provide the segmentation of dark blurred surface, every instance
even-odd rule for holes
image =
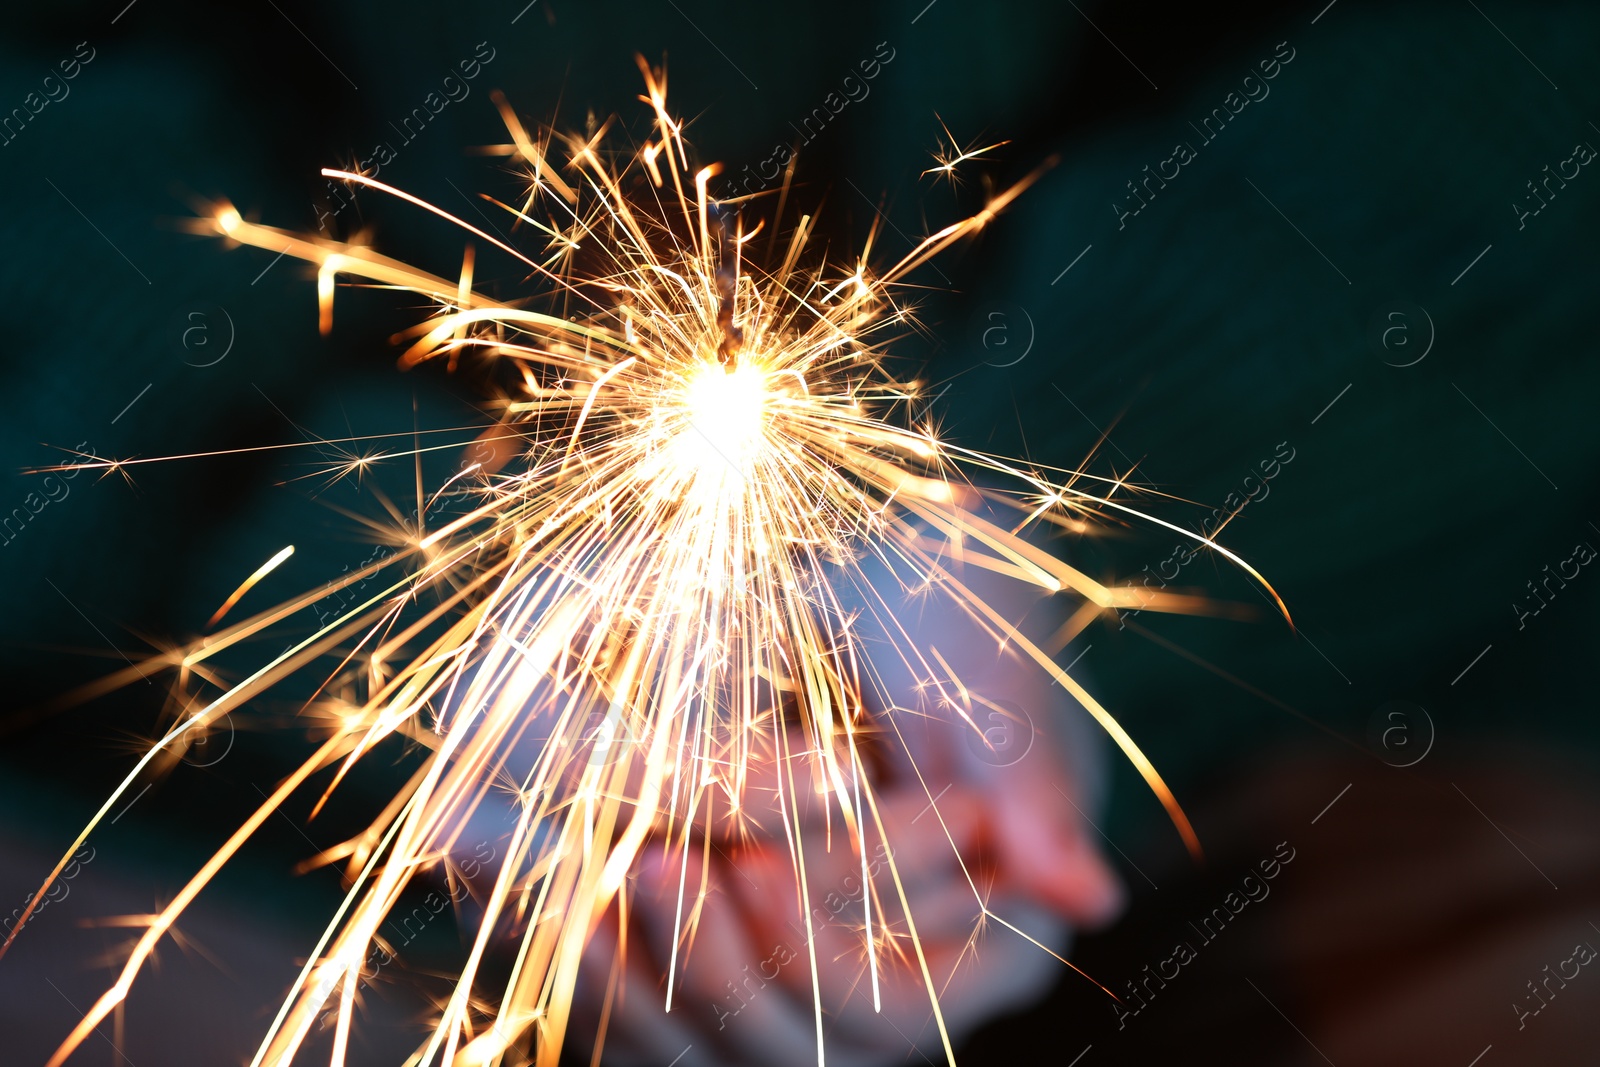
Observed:
[[[468,215],[467,197],[508,180],[467,147],[505,140],[487,92],[500,87],[524,114],[574,124],[638,108],[634,52],[669,61],[671,100],[704,158],[755,167],[881,41],[895,58],[801,155],[795,199],[824,200],[823,231],[835,250],[859,247],[881,201],[889,253],[1056,154],[1060,162],[982,237],[923,273],[925,331],[903,350],[944,393],[932,409],[961,443],[1066,467],[1088,460],[1201,505],[1156,504],[1176,523],[1199,522],[1274,456],[1294,455],[1221,536],[1282,592],[1299,627],[1144,615],[1084,635],[1096,688],[1191,808],[1210,860],[1196,870],[1136,775],[1118,763],[1103,829],[1135,897],[1119,926],[1081,944],[1076,962],[1120,994],[1283,840],[1298,858],[1123,1029],[1104,994],[1070,976],[1043,1007],[980,1033],[962,1062],[1014,1062],[1025,1053],[1092,1063],[1586,1063],[1594,1057],[1596,979],[1581,975],[1522,1026],[1512,1006],[1595,930],[1593,620],[1600,578],[1551,579],[1580,543],[1599,544],[1595,267],[1600,178],[1567,163],[1579,142],[1600,146],[1595,78],[1600,12],[1581,3],[965,4],[952,0],[814,9],[702,4],[209,4],[116,0],[9,11],[0,34],[0,115],[19,106],[62,61],[93,54],[55,99],[0,144],[0,272],[10,311],[0,421],[0,516],[26,510],[0,549],[0,649],[9,679],[0,749],[0,914],[20,903],[123,773],[161,708],[154,685],[43,716],[42,704],[160,641],[187,639],[238,581],[286,542],[298,551],[258,592],[278,596],[327,580],[368,553],[359,525],[328,505],[370,514],[376,488],[405,495],[408,468],[324,490],[309,456],[274,451],[142,466],[132,482],[83,473],[43,504],[22,468],[58,460],[63,446],[126,459],[474,423],[472,383],[430,369],[399,375],[387,339],[413,312],[386,294],[340,294],[334,336],[318,338],[309,268],[180,233],[193,197],[225,197],[268,223],[314,230],[327,202],[318,167],[357,161],[482,41],[494,52],[465,100],[449,105],[381,177]],[[224,760],[164,777],[94,840],[94,858],[0,964],[0,1063],[39,1063],[110,977],[106,954],[128,931],[77,924],[163,902],[252,806],[299,746],[288,697],[251,710],[277,727],[240,730]],[[307,826],[275,819],[184,925],[195,951],[170,947],[130,1000],[121,1047],[134,1064],[238,1062],[340,894],[337,875],[292,876],[293,864],[358,825],[348,810]],[[382,251],[451,272],[459,239],[394,204],[366,197],[332,221],[343,235],[368,222]],[[1136,580],[1163,569],[1176,537],[1140,528],[1113,542],[1063,545],[1089,572]],[[924,176],[942,121],[962,143],[1009,142],[971,165],[956,192]],[[1262,63],[1293,54],[1209,142],[1198,128]],[[1200,558],[1171,583],[1255,602],[1243,576]],[[408,1017],[377,999],[370,1052],[379,1063]],[[1194,146],[1175,178],[1130,190],[1174,155],[1175,141]],[[510,291],[519,275],[486,256],[479,277]],[[113,1058],[110,1027],[73,1062]]]

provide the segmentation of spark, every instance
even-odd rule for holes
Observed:
[[[716,833],[777,833],[754,817],[769,797],[791,856],[801,915],[813,914],[806,855],[819,849],[801,823],[818,812],[864,862],[860,933],[876,1006],[884,965],[911,969],[926,991],[948,1062],[955,1062],[935,983],[893,856],[869,879],[863,857],[886,836],[862,739],[901,739],[899,715],[953,714],[974,731],[973,708],[986,700],[935,651],[916,648],[896,620],[900,596],[935,601],[1071,692],[1142,774],[1192,852],[1200,845],[1178,802],[1127,730],[1040,646],[969,587],[970,567],[1078,604],[1076,628],[1120,606],[1202,612],[1198,598],[1102,584],[1031,543],[1027,532],[1142,520],[1125,480],[1016,464],[947,442],[911,417],[919,383],[896,381],[886,362],[892,341],[914,321],[909,274],[994,220],[1043,170],[994,195],[979,213],[935,231],[880,269],[863,258],[842,271],[807,251],[815,218],[803,215],[771,270],[751,260],[745,245],[777,217],[747,227],[742,211],[714,197],[717,166],[698,166],[666,101],[666,72],[641,61],[651,132],[624,150],[610,120],[581,136],[528,128],[496,94],[512,143],[488,149],[517,163],[527,187],[518,207],[485,198],[549,244],[532,254],[406,192],[350,170],[322,173],[444,220],[521,265],[539,288],[525,299],[499,300],[474,288],[472,251],[455,278],[430,273],[365,246],[263,226],[224,202],[193,223],[196,230],[314,265],[320,330],[329,334],[341,279],[405,291],[434,309],[401,335],[400,367],[475,358],[507,375],[491,455],[426,494],[419,459],[416,512],[389,502],[391,554],[184,647],[158,649],[142,666],[210,684],[200,695],[174,691],[175,723],[143,755],[66,853],[69,858],[154,763],[263,692],[329,656],[338,663],[305,709],[322,741],[143,928],[116,978],[48,1062],[59,1067],[126,998],[135,978],[193,900],[272,815],[322,775],[319,811],[358,762],[381,748],[419,750],[416,772],[362,833],[307,864],[344,863],[347,893],[262,1038],[250,1067],[282,1067],[312,1057],[313,1031],[332,1014],[332,1063],[345,1064],[366,960],[406,888],[447,864],[468,817],[490,797],[510,799],[514,819],[499,863],[474,890],[483,912],[411,1065],[556,1063],[564,1045],[582,954],[601,922],[629,907],[629,875],[652,848],[688,872],[692,853]],[[226,688],[205,662],[273,627],[294,627],[323,596],[348,590],[353,603]],[[680,881],[675,943],[664,977],[668,1009],[693,942],[704,894]],[[882,683],[884,654],[909,667],[921,705],[904,709]],[[808,939],[819,1065],[825,1058],[819,965]],[[963,863],[985,923],[1028,936],[995,912]],[[867,648],[853,636],[868,623],[895,638],[891,652]],[[1253,568],[1214,541],[1150,520],[1213,548],[1278,596]],[[515,963],[503,978],[486,973],[489,954],[510,944]],[[285,549],[229,597],[213,624],[292,549]],[[84,687],[88,697],[130,682],[137,665]],[[997,148],[954,150],[938,172]],[[367,461],[352,452],[336,474],[357,476]],[[123,470],[121,463],[88,459],[63,466]],[[895,588],[866,577],[869,560]]]
[[[976,140],[965,148],[959,147],[958,142],[942,119],[936,116],[945,135],[940,145],[932,154],[936,166],[922,171],[921,176],[938,175],[947,179],[953,186],[958,183],[957,166],[977,158],[1009,143],[1007,139],[977,148]]]
[[[240,600],[248,591],[294,554],[295,548],[291,543],[275,554],[243,582],[219,607],[206,624],[207,630],[215,626]]]

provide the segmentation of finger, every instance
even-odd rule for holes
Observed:
[[[1086,818],[1067,795],[1053,787],[1050,770],[1041,765],[1017,774],[1012,783],[994,793],[989,830],[997,854],[1001,888],[1044,903],[1082,928],[1100,927],[1115,918],[1125,905],[1125,888],[1097,844]]]

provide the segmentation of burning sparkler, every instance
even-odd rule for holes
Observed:
[[[870,734],[894,737],[900,708],[854,634],[865,619],[886,635],[930,702],[973,726],[976,693],[936,654],[907,641],[881,581],[865,579],[866,560],[906,592],[936,598],[1075,696],[1140,770],[1191,850],[1199,847],[1185,814],[1132,738],[1050,655],[1104,612],[1121,606],[1205,613],[1201,599],[1100,584],[1030,543],[1021,534],[1036,525],[1082,530],[1090,519],[1132,517],[1121,480],[1017,465],[947,443],[906,416],[918,388],[886,374],[883,347],[910,319],[897,297],[912,270],[992,221],[1038,174],[995,196],[979,214],[936,231],[883,271],[869,267],[876,227],[855,267],[839,274],[806,254],[814,218],[801,216],[774,267],[753,265],[750,243],[772,219],[747,229],[742,203],[712,196],[717,166],[693,168],[680,123],[666,110],[666,74],[641,62],[653,124],[638,152],[613,154],[609,121],[587,138],[528,129],[497,96],[527,187],[522,204],[495,204],[542,248],[531,253],[395,188],[353,171],[323,172],[442,217],[524,265],[547,291],[543,304],[498,302],[474,290],[471,249],[456,280],[428,273],[362,246],[265,227],[217,204],[200,229],[316,264],[321,330],[329,331],[340,276],[418,294],[437,309],[409,332],[401,366],[473,356],[510,368],[518,385],[499,401],[496,460],[469,466],[436,491],[400,534],[400,550],[350,573],[335,588],[362,588],[356,604],[236,685],[190,703],[65,854],[70,857],[144,770],[276,683],[329,654],[341,665],[309,707],[331,724],[326,738],[145,927],[120,974],[49,1061],[58,1067],[124,998],[144,963],[196,895],[275,810],[326,770],[320,805],[357,762],[394,737],[425,749],[422,765],[364,833],[317,858],[346,864],[349,891],[263,1038],[251,1067],[284,1067],[331,1018],[333,1064],[345,1063],[362,974],[382,923],[413,881],[449,864],[467,818],[495,790],[515,801],[507,854],[482,889],[482,916],[458,976],[411,1064],[556,1063],[584,950],[606,915],[627,911],[629,875],[648,848],[682,866],[710,835],[777,817],[792,859],[801,915],[811,924],[807,853],[840,846],[801,834],[802,812],[821,804],[861,867],[860,932],[876,1005],[881,959],[907,959],[927,991],[947,1057],[955,1059],[892,850],[868,854],[885,833],[861,741]],[[95,684],[97,693],[165,665],[184,694],[221,650],[298,617],[329,590],[317,590]],[[971,567],[1081,604],[1047,648],[1030,640],[970,587]],[[708,887],[679,880],[674,948],[664,988],[668,1011]],[[510,929],[515,963],[491,996],[483,964]],[[287,548],[216,612],[218,621]],[[824,1062],[821,997],[815,1011],[819,1063]],[[1260,580],[1243,560],[1206,542]]]

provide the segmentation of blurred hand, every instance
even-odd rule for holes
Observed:
[[[666,855],[658,843],[643,853],[634,878],[625,957],[616,981],[602,1050],[606,1064],[693,1067],[816,1063],[816,1006],[820,1001],[827,1062],[848,1067],[904,1062],[912,1047],[943,1063],[940,1036],[894,879],[898,875],[953,1044],[987,1019],[1042,996],[1066,967],[1038,945],[982,914],[987,910],[1061,954],[1075,929],[1103,925],[1121,910],[1123,893],[1082,813],[1096,806],[1099,741],[1087,716],[1040,672],[947,620],[916,637],[935,642],[973,693],[1013,711],[1006,718],[975,698],[970,714],[979,729],[926,698],[913,710],[880,712],[880,759],[870,763],[883,833],[864,815],[868,830],[860,853],[850,842],[833,798],[815,797],[802,761],[796,763],[808,908],[803,902],[770,771],[747,791],[745,817],[759,832],[740,841],[730,834]],[[568,1037],[580,1049],[593,1041],[608,993],[619,932],[614,912],[587,948]],[[870,884],[881,1012],[874,1012],[861,851]],[[692,938],[687,927],[704,874],[708,888]],[[894,693],[913,691],[909,672],[885,678]],[[679,935],[670,1012],[665,1009],[675,932]]]

